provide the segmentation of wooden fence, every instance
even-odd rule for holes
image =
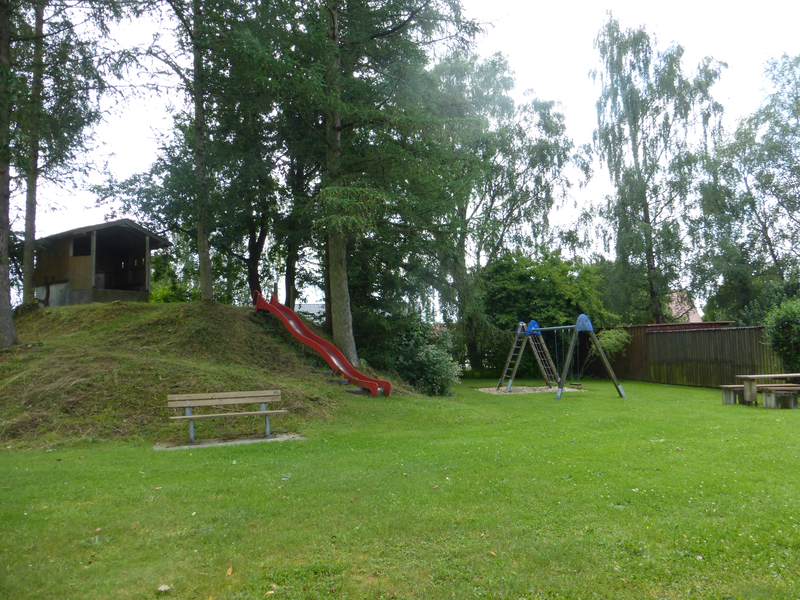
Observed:
[[[738,383],[735,376],[741,374],[779,373],[783,371],[780,359],[767,344],[764,327],[745,327],[741,328],[719,327],[704,329],[660,329],[650,325],[626,328],[633,338],[624,357],[612,358],[612,365],[619,379],[704,387],[716,387],[720,385]]]

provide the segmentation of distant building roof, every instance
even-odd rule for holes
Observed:
[[[679,322],[698,323],[702,322],[702,318],[699,312],[695,306],[688,291],[684,290],[678,290],[670,294],[669,309],[673,317]]]
[[[41,241],[48,240],[54,241],[59,239],[107,229],[115,229],[114,236],[121,236],[124,243],[124,237],[130,237],[137,234],[149,236],[151,240],[148,247],[152,250],[173,246],[169,240],[141,226],[135,222],[129,219],[118,219],[120,220],[111,221],[96,225],[86,226],[40,238]]]
[[[317,316],[325,316],[325,303],[311,303],[309,304],[302,304],[298,305],[296,312],[301,312],[306,313]]]

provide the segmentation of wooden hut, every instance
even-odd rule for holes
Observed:
[[[97,225],[79,228],[38,239],[34,274],[34,284],[36,288],[36,298],[48,306],[58,306],[96,302],[109,302],[117,300],[148,302],[150,286],[150,251],[173,245],[168,240],[149,231],[129,219],[122,219]]]

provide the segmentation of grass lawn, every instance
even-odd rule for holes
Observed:
[[[800,412],[722,405],[720,391],[622,382],[628,398],[620,399],[609,381],[587,382],[583,393],[519,395],[488,395],[471,388],[497,385],[495,381],[466,381],[453,398],[434,399],[412,396],[383,398],[355,397],[341,401],[328,419],[309,420],[299,431],[307,440],[163,451],[143,442],[84,442],[42,450],[6,449],[0,456],[0,598],[309,598],[800,598],[800,515],[797,504],[800,475]]]

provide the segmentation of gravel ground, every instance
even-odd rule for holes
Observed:
[[[546,386],[533,387],[517,386],[512,386],[510,393],[515,394],[548,393],[547,392],[555,393],[557,389],[556,385],[550,389]],[[494,388],[477,388],[477,390],[485,393],[496,394],[505,394],[505,388],[498,389]],[[586,390],[569,387],[565,387],[563,391],[566,392],[582,392]]]

